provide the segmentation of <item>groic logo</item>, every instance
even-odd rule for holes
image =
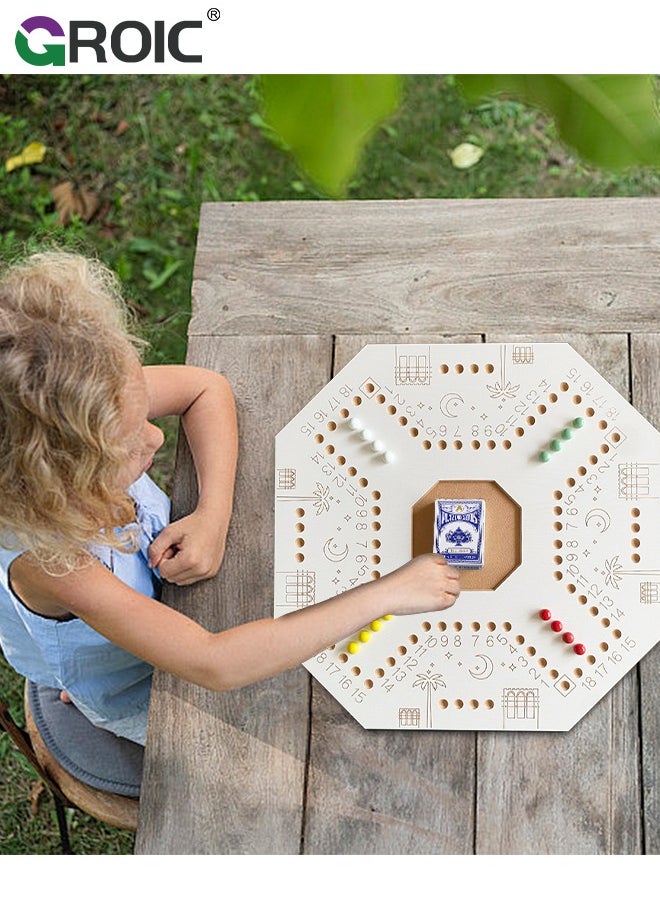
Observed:
[[[94,55],[96,63],[106,63],[108,51],[114,59],[127,64],[141,62],[152,56],[154,63],[165,63],[166,53],[178,63],[202,63],[202,55],[186,53],[181,49],[181,35],[185,30],[202,28],[202,21],[180,21],[167,28],[164,21],[158,20],[151,26],[137,20],[120,21],[109,32],[109,48],[105,49],[108,30],[105,24],[95,20],[75,20],[69,22],[68,56],[71,64],[78,64],[81,49]],[[23,61],[36,66],[66,66],[66,34],[61,24],[48,16],[32,16],[21,23],[15,38],[16,49]],[[45,30],[51,37],[64,39],[55,43],[45,42],[41,51],[30,46],[29,36],[38,29]]]

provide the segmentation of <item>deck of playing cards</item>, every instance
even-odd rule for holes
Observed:
[[[484,561],[485,500],[475,499],[436,499],[435,507],[434,552],[443,555],[447,563],[460,568],[482,568]]]

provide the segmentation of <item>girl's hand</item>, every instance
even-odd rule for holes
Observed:
[[[190,515],[173,522],[164,528],[149,548],[149,563],[150,567],[159,569],[161,577],[168,582],[179,585],[188,585],[214,576],[219,571],[224,555],[228,525],[219,520],[205,516],[198,510]]]
[[[397,615],[402,615],[446,609],[454,604],[460,593],[460,571],[449,565],[441,555],[430,553],[416,557],[406,564],[378,581],[377,585],[382,593],[387,612]]]

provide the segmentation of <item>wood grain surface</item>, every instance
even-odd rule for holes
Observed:
[[[660,199],[527,199],[221,203],[203,204],[193,287],[194,310],[189,335],[288,333],[438,332],[509,331],[513,325],[538,332],[560,332],[569,324],[579,332],[621,332],[655,330],[660,284]]]

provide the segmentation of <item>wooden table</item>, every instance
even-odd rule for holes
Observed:
[[[225,372],[236,392],[242,448],[225,566],[217,579],[188,588],[167,588],[165,600],[214,631],[272,613],[274,436],[366,342],[568,341],[653,423],[660,427],[660,279],[658,273],[660,201],[640,199],[218,203],[203,206],[195,267],[187,362]],[[159,672],[155,677],[136,853],[251,854],[656,854],[660,852],[659,652],[655,649],[568,733],[366,731],[301,667],[253,687],[216,695]],[[194,476],[185,443],[180,445],[173,510],[180,517],[195,505]]]

